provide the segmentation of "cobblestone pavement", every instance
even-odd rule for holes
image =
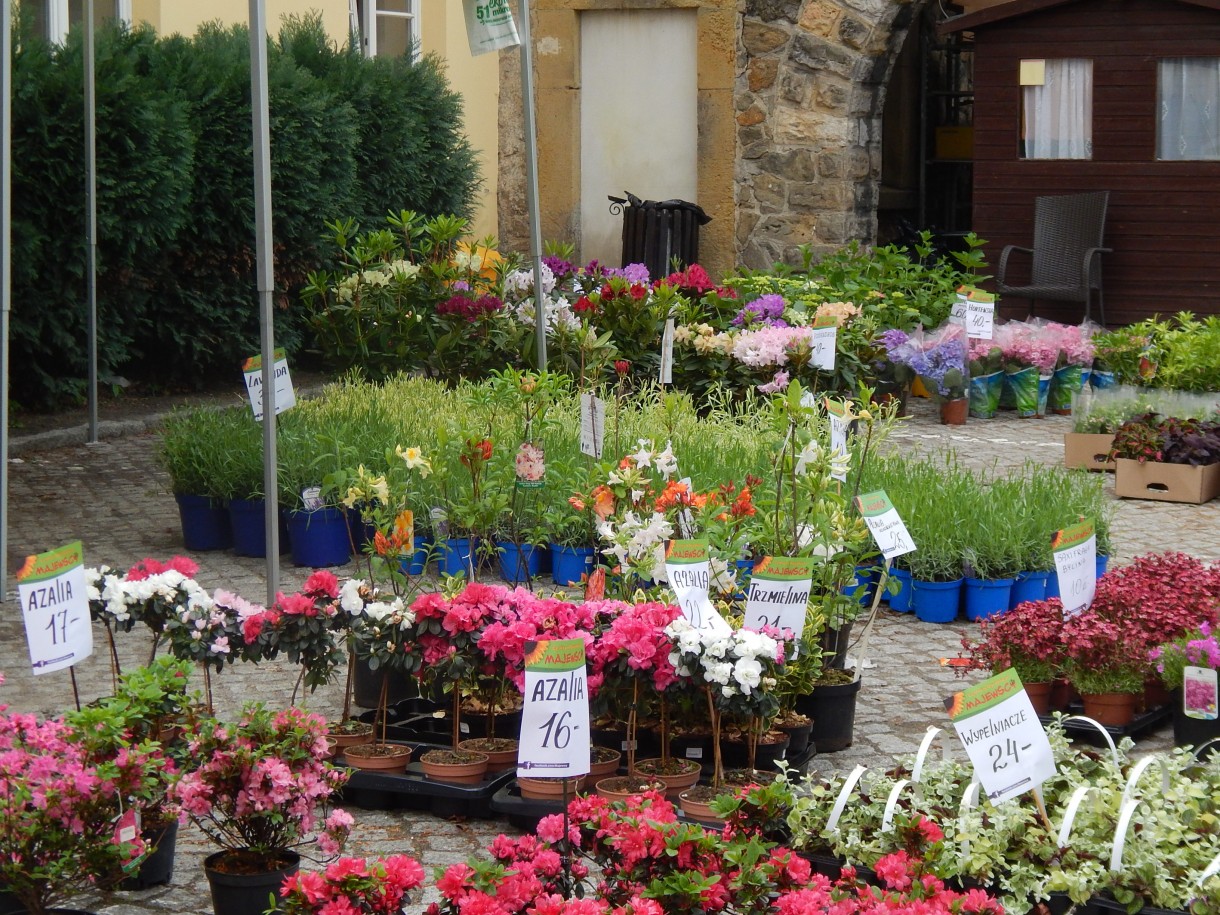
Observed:
[[[81,538],[87,564],[126,567],[144,556],[163,558],[183,551],[175,503],[155,462],[155,422],[131,421],[103,432],[103,442],[95,445],[56,445],[65,439],[43,433],[37,442],[15,441],[10,466],[10,547],[6,567],[16,569],[25,556]],[[928,725],[947,726],[942,699],[959,685],[938,659],[956,654],[969,624],[932,625],[882,609],[868,649],[852,748],[814,758],[809,768],[828,773],[859,764],[883,767],[892,753],[914,753]],[[1052,466],[1063,462],[1062,434],[1070,429],[1070,418],[1021,419],[1005,416],[952,428],[936,424],[931,404],[916,401],[912,416],[891,438],[889,447],[933,456],[953,448],[970,467],[1003,469],[1028,461]],[[407,810],[354,810],[358,822],[348,852],[363,855],[403,852],[415,855],[429,868],[461,861],[513,826],[502,819],[446,820]],[[1138,501],[1119,501],[1114,534],[1118,563],[1148,551],[1179,549],[1207,559],[1220,559],[1220,502],[1200,506]],[[69,678],[63,673],[32,677],[12,577],[0,617],[0,668],[7,676],[0,698],[15,710],[54,713],[73,702]],[[121,893],[92,905],[95,911],[120,915],[150,912],[208,913],[212,910],[200,862],[211,850],[200,833],[189,827],[180,835],[172,885],[138,893]],[[232,712],[251,697],[275,706],[289,703],[296,671],[287,664],[236,665],[217,677],[214,688],[219,713]],[[199,581],[208,588],[223,586],[260,602],[266,594],[265,563],[224,553],[194,554],[200,566]],[[83,701],[109,693],[111,676],[100,653],[78,666],[77,679]],[[339,686],[321,689],[306,701],[309,709],[333,715],[341,701]],[[299,585],[310,570],[293,568],[285,555],[280,584],[287,590]],[[1172,743],[1165,725],[1140,740],[1140,748],[1161,749]],[[121,644],[127,663],[134,663],[148,648],[133,635]]]

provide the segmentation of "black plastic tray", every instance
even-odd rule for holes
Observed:
[[[494,773],[476,785],[453,784],[427,779],[419,762],[411,761],[405,773],[384,773],[353,768],[342,793],[347,803],[368,809],[387,809],[404,808],[430,811],[437,816],[448,817],[490,818],[495,815],[488,804],[494,794],[515,778],[515,769],[509,769]],[[425,742],[389,740],[411,747],[413,760],[423,753],[436,748],[448,749],[448,745]],[[336,760],[336,765],[345,765],[341,754]]]
[[[1137,714],[1129,724],[1124,726],[1104,726],[1106,731],[1116,740],[1125,737],[1135,739],[1169,719],[1172,714],[1172,705],[1164,704]],[[1078,739],[1095,746],[1104,746],[1105,742],[1095,726],[1080,720],[1069,720],[1064,723],[1065,733],[1074,739]],[[1083,705],[1074,702],[1067,708],[1066,715],[1083,715]],[[1053,714],[1039,715],[1039,721],[1045,725],[1055,720]]]

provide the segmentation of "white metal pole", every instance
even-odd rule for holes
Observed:
[[[279,586],[279,536],[277,471],[273,288],[274,282],[271,213],[271,183],[267,72],[267,34],[264,0],[250,0],[251,95],[253,140],[255,230],[256,238],[256,279],[260,308],[261,330],[264,467],[267,606],[273,605]]]
[[[547,365],[546,322],[542,284],[542,247],[537,166],[537,145],[533,83],[533,63],[529,0],[521,0],[520,24],[522,79],[522,101],[524,117],[524,140],[526,157],[527,199],[529,214],[530,250],[533,265],[538,369],[543,372]]]
[[[89,407],[88,444],[98,443],[98,349],[97,276],[96,132],[94,0],[86,0],[84,31],[85,158],[86,170],[87,232],[88,357],[88,401]]]
[[[0,0],[0,603],[7,597],[8,542],[8,519],[9,345],[9,330],[11,279],[11,91],[12,32],[11,0]]]

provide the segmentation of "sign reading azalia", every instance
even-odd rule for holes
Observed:
[[[590,765],[589,707],[584,642],[580,638],[525,642],[525,700],[519,746],[517,772],[519,776],[569,778],[588,774]]]

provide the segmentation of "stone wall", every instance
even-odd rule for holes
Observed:
[[[816,258],[855,238],[867,243],[874,241],[881,166],[881,116],[888,78],[920,0],[746,0],[739,47],[740,69],[735,95],[738,131],[736,245],[740,263],[758,269],[779,261],[801,263],[800,245],[809,245]]]
[[[701,233],[700,259],[714,275],[742,264],[761,269],[779,261],[800,264],[802,245],[809,245],[816,258],[854,239],[874,241],[881,166],[881,118],[886,83],[914,15],[927,0],[534,0],[533,31],[538,112],[540,191],[544,239],[580,240],[577,201],[579,150],[579,69],[576,18],[582,8],[682,7],[698,9],[700,17],[700,73],[699,202],[714,219]],[[501,52],[499,231],[503,247],[525,252],[528,241],[520,90],[520,53]]]

